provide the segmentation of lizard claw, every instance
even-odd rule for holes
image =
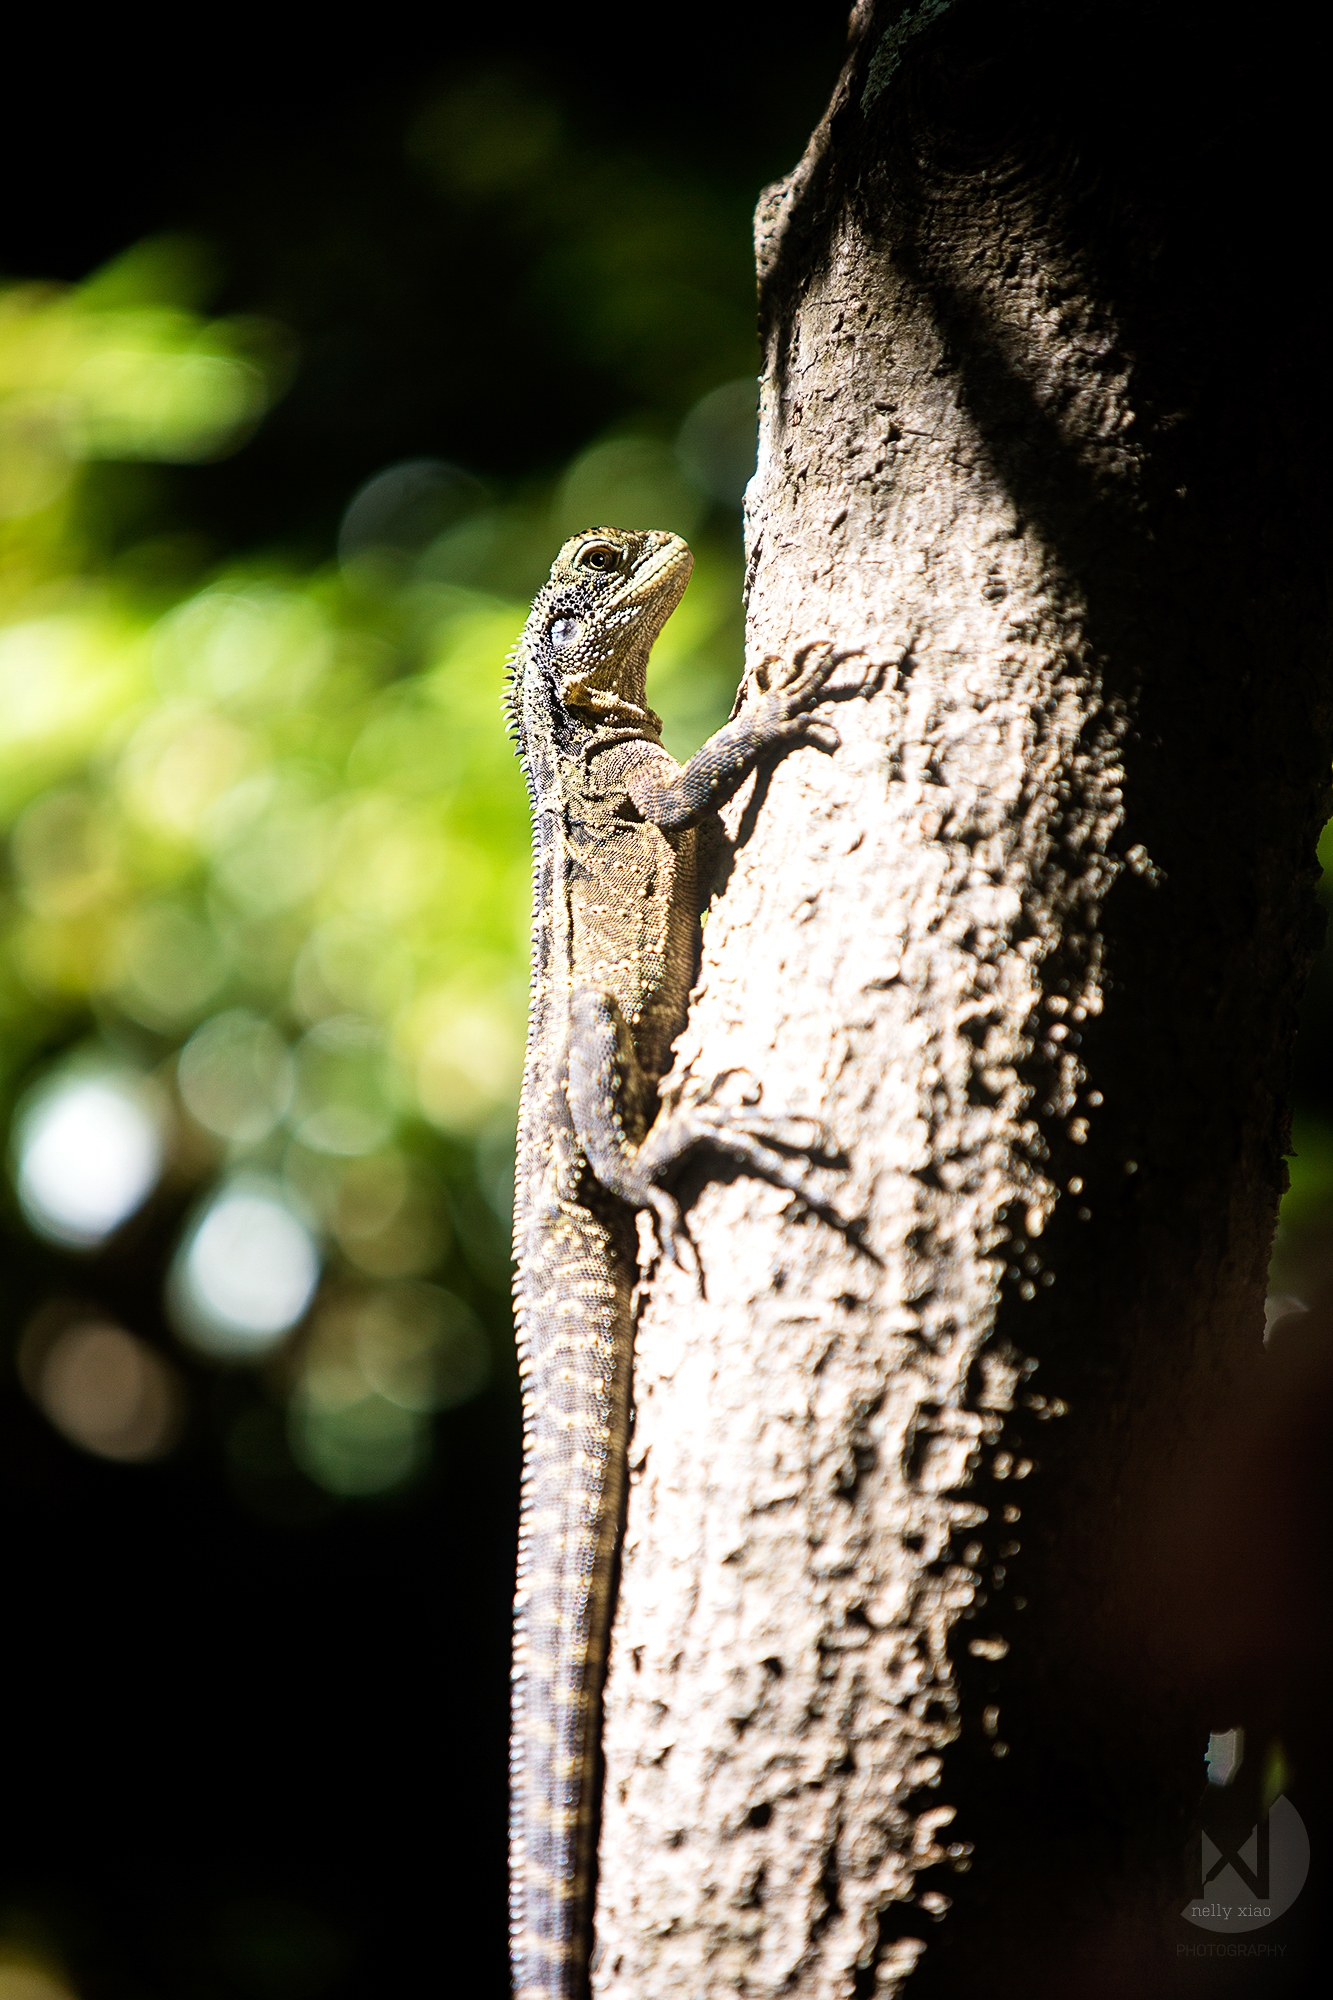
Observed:
[[[726,1132],[739,1133],[764,1145],[840,1163],[844,1157],[821,1120],[802,1113],[765,1113],[746,1103],[733,1107],[724,1102],[694,1101],[690,1108],[698,1129],[711,1133]]]
[[[834,670],[839,657],[831,640],[819,639],[802,646],[790,660],[771,657],[760,662],[754,671],[754,683],[759,692],[773,699],[786,717],[793,717],[813,705]]]
[[[841,747],[841,737],[833,725],[815,717],[799,718],[802,725],[796,735],[796,742],[831,753]]]
[[[679,1205],[670,1193],[659,1187],[653,1187],[646,1192],[654,1216],[660,1253],[684,1272],[698,1278],[700,1274],[697,1253],[686,1229]]]
[[[802,646],[789,661],[770,655],[758,663],[748,681],[761,699],[773,702],[781,719],[780,727],[802,720],[824,696],[827,685],[837,668],[850,662],[860,662],[862,671],[854,687],[834,691],[831,699],[843,694],[873,693],[884,668],[876,666],[862,649],[838,651],[831,640],[820,638]],[[827,750],[839,747],[839,740],[829,724],[811,719],[806,724],[807,733],[792,736],[791,741],[808,742]]]

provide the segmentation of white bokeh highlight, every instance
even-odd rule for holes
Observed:
[[[66,1074],[44,1087],[20,1112],[16,1125],[16,1187],[23,1214],[35,1232],[53,1242],[89,1249],[101,1243],[138,1209],[159,1181],[164,1157],[160,1118],[150,1092],[136,1078],[109,1073]]]
[[[222,1360],[258,1360],[270,1352],[303,1317],[320,1279],[320,1259],[314,1236],[276,1184],[253,1176],[225,1183],[199,1215],[177,1251],[168,1283],[168,1304],[180,1337],[200,1352]]]

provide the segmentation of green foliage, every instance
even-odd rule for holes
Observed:
[[[27,531],[6,541],[7,568],[25,553],[32,559],[45,541],[57,563],[64,516],[54,509],[71,494],[80,465],[94,459],[198,462],[230,452],[252,430],[279,389],[288,344],[279,329],[259,320],[205,320],[192,307],[206,283],[206,253],[188,239],[167,238],[140,245],[76,289],[37,284],[10,287],[0,295],[0,522],[23,521]],[[38,516],[46,534],[31,525]]]
[[[237,448],[281,389],[291,346],[274,326],[200,316],[210,274],[198,244],[169,238],[141,245],[76,289],[19,285],[0,295],[0,426],[11,443],[0,535],[0,815],[11,863],[1,905],[0,1047],[10,1098],[37,1080],[20,1136],[61,1089],[105,1072],[133,1117],[155,1122],[172,1201],[191,1198],[156,1279],[186,1367],[256,1366],[282,1406],[291,1461],[330,1495],[372,1495],[414,1478],[430,1459],[430,1418],[484,1386],[490,1353],[467,1297],[492,1316],[505,1289],[506,1164],[523,1052],[528,916],[527,801],[499,712],[504,663],[555,548],[570,530],[599,520],[699,530],[717,501],[708,467],[737,456],[733,432],[754,398],[706,379],[707,336],[681,377],[711,390],[689,419],[681,451],[642,427],[592,442],[556,479],[499,493],[440,461],[418,460],[377,475],[347,509],[338,562],[307,568],[259,554],[174,583],[150,563],[103,558],[104,462],[195,462]],[[729,532],[704,532],[695,580],[660,649],[653,695],[684,755],[725,715],[740,667],[739,578]],[[214,1245],[241,1227],[316,1245],[324,1276],[297,1326],[261,1303],[191,1299]],[[520,146],[489,98],[450,113],[455,148],[431,155],[464,197],[485,201],[518,185],[537,206],[559,129],[534,117]],[[50,1329],[24,1335],[23,1379],[58,1429],[102,1456],[152,1457],[179,1434],[165,1390],[159,1431],[81,1429],[67,1386],[75,1354],[135,1354]],[[643,288],[592,207],[573,205],[567,270],[603,315],[594,339],[642,346],[644,328],[623,318]],[[273,1488],[273,1442],[247,1404],[227,1451],[242,1488],[254,1464]],[[55,1242],[100,1246],[97,1223],[64,1229],[25,1194],[27,1223]]]
[[[1282,1202],[1281,1221],[1284,1233],[1299,1232],[1324,1223],[1333,1207],[1333,1128],[1317,1118],[1306,1116],[1294,1120],[1291,1154],[1288,1159],[1289,1188]]]

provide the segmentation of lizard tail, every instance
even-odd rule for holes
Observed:
[[[525,1458],[516,1603],[511,1774],[511,1945],[516,2000],[586,2000],[599,1806],[598,1766],[601,1698],[610,1629],[617,1546],[624,1496],[630,1362],[632,1244],[623,1225],[571,1204],[527,1232],[520,1256],[520,1363],[525,1379]]]

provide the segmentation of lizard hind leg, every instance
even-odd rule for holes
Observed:
[[[639,1062],[630,1031],[614,995],[595,987],[579,987],[571,994],[567,1096],[577,1139],[595,1179],[606,1191],[637,1209],[647,1209],[654,1215],[662,1250],[685,1269],[697,1268],[677,1200],[642,1168],[642,1142],[657,1110],[657,1086]]]
[[[845,1165],[816,1119],[765,1115],[749,1107],[701,1101],[659,1107],[657,1085],[640,1066],[630,1032],[612,994],[586,986],[571,995],[568,1099],[578,1140],[595,1178],[611,1195],[654,1215],[662,1251],[685,1270],[699,1270],[678,1201],[665,1184],[690,1154],[710,1150],[755,1175],[797,1195],[807,1207],[844,1232],[857,1228],[839,1213],[807,1169],[810,1158]]]
[[[706,1101],[696,1101],[664,1109],[639,1151],[639,1168],[644,1177],[656,1182],[670,1176],[690,1153],[712,1151],[758,1178],[792,1192],[812,1211],[843,1232],[855,1231],[858,1225],[847,1221],[809,1170],[808,1161],[843,1167],[847,1162],[817,1119],[801,1116],[774,1116]]]

